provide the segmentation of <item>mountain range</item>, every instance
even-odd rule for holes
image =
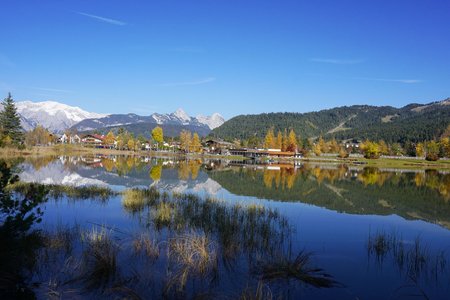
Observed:
[[[339,140],[356,139],[384,140],[391,143],[397,142],[402,143],[409,141],[415,142],[427,140],[438,139],[450,124],[450,98],[426,104],[410,104],[400,108],[388,106],[375,106],[363,105],[345,106],[313,112],[303,113],[268,113],[252,115],[240,115],[232,118],[219,127],[214,129],[210,135],[228,140],[256,138],[263,139],[269,129],[273,128],[275,132],[293,129],[302,138],[315,138],[322,136],[327,139],[335,138]]]
[[[25,130],[31,130],[39,124],[47,128],[52,132],[61,133],[68,129],[80,132],[96,132],[105,133],[111,130],[116,131],[121,127],[137,135],[142,134],[148,137],[152,129],[157,126],[162,126],[165,136],[178,136],[181,130],[185,129],[203,136],[210,135],[227,140],[240,139],[247,139],[254,137],[262,139],[271,127],[277,132],[292,129],[303,138],[315,138],[322,136],[327,139],[334,138],[339,140],[352,139],[359,139],[384,140],[391,143],[396,142],[403,143],[407,141],[415,142],[439,138],[450,123],[450,98],[425,104],[412,103],[403,107],[358,105],[338,107],[314,112],[302,113],[289,112],[267,113],[252,115],[239,115],[225,122],[224,118],[218,113],[207,116],[200,115],[196,117],[191,117],[181,109],[169,114],[154,113],[147,116],[143,116],[135,114],[103,114],[85,111],[80,108],[52,101],[38,102],[25,101],[15,103],[21,117],[22,125]]]
[[[36,102],[26,101],[16,103],[17,110],[21,117],[22,126],[26,131],[31,130],[39,124],[53,132],[61,133],[68,129],[75,130],[81,132],[98,131],[102,132],[119,127],[136,131],[138,127],[144,127],[147,131],[157,126],[167,127],[169,133],[177,136],[182,129],[187,129],[205,136],[213,129],[223,124],[224,119],[220,114],[216,113],[210,116],[206,116],[200,115],[196,117],[191,117],[181,109],[169,114],[165,114],[155,113],[149,116],[142,116],[134,114],[103,114],[85,111],[78,107],[75,107],[53,101]]]

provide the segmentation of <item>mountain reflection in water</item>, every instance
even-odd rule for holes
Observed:
[[[89,297],[117,297],[140,298],[154,297],[181,298],[189,297],[274,298],[356,299],[406,298],[410,295],[434,299],[445,299],[449,288],[450,210],[449,196],[450,178],[448,173],[431,170],[388,170],[337,165],[291,165],[287,164],[243,165],[239,162],[211,160],[207,161],[115,156],[68,157],[29,159],[20,165],[20,179],[25,182],[71,185],[75,188],[92,185],[112,188],[115,192],[100,202],[70,199],[80,193],[67,194],[66,198],[48,198],[43,205],[43,224],[35,226],[43,231],[45,242],[37,253],[40,275],[54,286],[43,284],[36,290],[38,297],[69,296],[68,292]],[[65,270],[60,277],[48,278],[54,270]]]

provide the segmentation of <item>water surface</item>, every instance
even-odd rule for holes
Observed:
[[[25,161],[20,166],[20,181],[77,186],[94,185],[108,187],[119,193],[107,199],[75,199],[68,197],[49,199],[43,205],[42,221],[36,227],[54,233],[59,228],[72,228],[76,239],[86,231],[98,233],[105,229],[117,246],[115,277],[107,277],[104,282],[86,282],[66,274],[61,278],[54,277],[55,285],[39,284],[35,291],[38,297],[46,298],[52,290],[59,296],[70,296],[71,289],[85,297],[100,298],[115,295],[140,298],[156,297],[179,298],[200,296],[209,297],[235,298],[245,295],[259,295],[288,298],[341,299],[405,299],[414,298],[447,299],[450,286],[449,268],[450,234],[450,175],[436,171],[383,170],[372,168],[352,168],[334,165],[249,165],[236,162],[123,157],[60,157]],[[208,241],[207,248],[213,259],[204,262],[201,271],[173,257],[177,250],[186,251],[186,239],[206,237]],[[136,255],[139,238],[145,235],[158,246],[158,255]],[[309,270],[305,276],[299,278],[298,273],[285,271],[295,264],[296,258],[305,260],[305,268],[296,270]],[[159,191],[159,200],[149,200],[152,196],[125,192],[136,187],[146,191]],[[71,257],[87,255],[82,243],[78,241],[70,252]],[[40,269],[49,269],[32,280],[48,283],[51,261]],[[270,266],[285,272],[276,276]],[[60,257],[59,264],[67,263],[67,257]]]

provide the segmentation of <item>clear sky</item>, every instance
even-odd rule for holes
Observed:
[[[243,0],[176,1],[72,0],[38,1],[2,0],[0,16],[0,93],[3,99],[9,90],[16,101],[27,100],[38,101],[53,100],[101,113],[135,113],[146,115],[156,112],[167,113],[182,107],[189,115],[220,113],[227,118],[240,114],[283,111],[304,112],[344,105],[364,104],[401,106],[413,102],[424,103],[450,97],[450,1],[446,0],[357,0],[259,1]]]

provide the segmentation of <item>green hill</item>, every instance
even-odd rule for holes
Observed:
[[[227,121],[221,126],[212,131],[213,136],[231,140],[236,138],[241,139],[247,139],[253,136],[264,137],[269,128],[273,127],[275,131],[293,128],[296,133],[303,137],[317,137],[321,135],[326,138],[349,139],[367,139],[376,140],[383,139],[389,142],[398,142],[402,143],[408,140],[415,142],[434,139],[439,137],[450,123],[450,98],[442,101],[425,104],[410,104],[401,108],[386,106],[381,107],[364,105],[346,106],[306,113],[266,113],[255,115],[239,115]]]

